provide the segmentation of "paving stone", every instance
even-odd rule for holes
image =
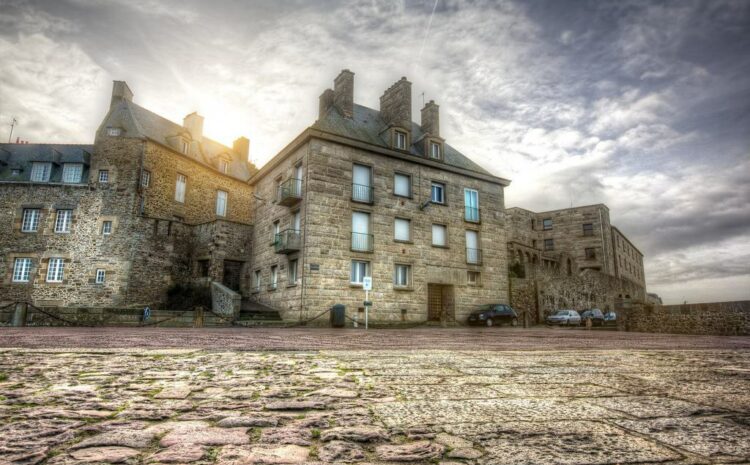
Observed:
[[[344,441],[334,440],[322,445],[318,451],[318,455],[321,460],[325,462],[346,463],[362,461],[366,458],[365,452],[362,447],[355,443]]]
[[[79,449],[71,452],[70,455],[73,459],[82,463],[121,463],[141,454],[138,450],[126,447],[110,446],[105,447],[95,447],[83,449]]]
[[[148,458],[149,462],[164,463],[188,463],[200,460],[206,455],[206,450],[203,446],[192,444],[176,444],[154,454]]]
[[[309,449],[304,447],[294,445],[274,446],[227,446],[222,448],[215,463],[218,465],[247,465],[264,464],[273,465],[280,464],[289,465],[305,463],[309,455]]]
[[[326,409],[326,402],[318,400],[292,400],[288,401],[277,401],[266,403],[266,409],[271,410],[301,410],[322,409]]]
[[[370,442],[388,439],[388,434],[383,428],[372,426],[363,425],[361,426],[355,426],[337,427],[326,430],[321,433],[321,441],[341,440],[345,440],[357,442]]]
[[[457,436],[452,435],[444,433],[441,433],[436,436],[434,440],[438,443],[452,449],[467,448],[471,448],[475,445],[472,442]]]
[[[217,422],[217,426],[226,428],[239,427],[260,427],[277,426],[279,423],[279,416],[257,414],[252,415],[238,416],[232,416],[224,418]]]
[[[312,435],[311,430],[292,426],[287,427],[273,428],[263,428],[261,436],[261,442],[265,443],[280,444],[292,444],[302,446],[309,446],[311,443]]]
[[[166,387],[153,397],[156,399],[184,399],[188,397],[192,391],[190,387],[186,385],[175,385]]]
[[[228,428],[197,426],[187,426],[177,427],[168,432],[158,443],[163,447],[167,447],[178,444],[219,445],[236,444],[249,444],[250,438],[247,434],[247,428]]]
[[[86,439],[74,445],[73,448],[88,448],[96,446],[119,446],[131,448],[145,448],[149,446],[151,442],[155,439],[157,432],[151,429],[140,429],[136,430],[119,430],[109,431]]]
[[[402,462],[428,461],[441,457],[446,448],[442,445],[426,441],[418,441],[418,442],[396,445],[385,445],[377,446],[375,451],[378,458],[385,461]]]

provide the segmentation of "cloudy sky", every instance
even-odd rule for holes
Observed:
[[[744,0],[676,1],[527,1],[465,2],[449,0],[253,1],[64,0],[44,1],[0,0],[0,139],[7,138],[11,116],[21,121],[14,134],[33,142],[90,142],[108,104],[112,79],[128,81],[137,103],[177,122],[195,109],[206,117],[205,133],[226,144],[241,134],[251,138],[251,160],[260,166],[316,118],[319,95],[343,67],[355,72],[355,102],[376,108],[382,91],[403,75],[413,81],[415,116],[424,96],[441,104],[441,131],[450,143],[497,175],[512,179],[506,204],[540,211],[601,202],[609,205],[613,221],[644,252],[648,287],[669,302],[750,299],[750,2]]]

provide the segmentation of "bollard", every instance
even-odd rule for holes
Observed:
[[[22,327],[26,325],[27,311],[27,304],[24,302],[16,302],[14,310],[12,326],[17,327]]]

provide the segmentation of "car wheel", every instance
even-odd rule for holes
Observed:
[[[488,327],[492,327],[494,325],[494,321],[490,318],[489,317],[486,321],[486,326]]]
[[[517,318],[513,318],[511,321],[511,326],[513,327],[517,327],[518,325],[518,320]]]

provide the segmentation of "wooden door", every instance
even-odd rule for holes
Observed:
[[[239,292],[240,288],[241,271],[243,263],[244,262],[228,260],[224,260],[224,265],[223,284],[227,287],[235,291]]]
[[[435,284],[428,284],[428,320],[433,321],[440,321],[441,312],[443,311],[443,295],[442,288],[443,286]]]

